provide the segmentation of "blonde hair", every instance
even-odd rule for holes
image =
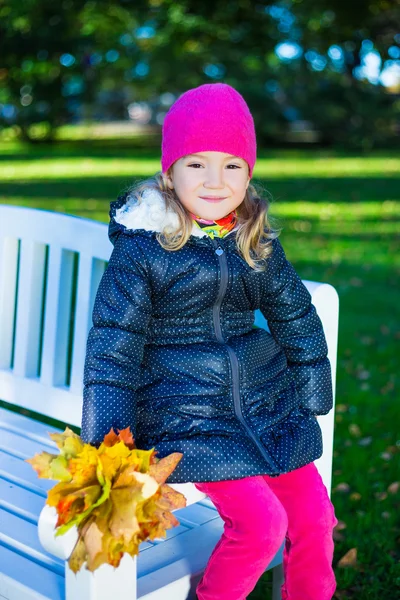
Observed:
[[[238,229],[236,233],[236,245],[238,251],[251,268],[257,271],[262,271],[266,270],[265,260],[272,252],[271,242],[279,235],[281,228],[274,229],[271,221],[277,221],[268,216],[268,212],[272,199],[270,193],[254,183],[250,183],[246,191],[243,202],[236,209],[238,220]],[[176,251],[181,249],[186,243],[190,237],[193,225],[193,219],[189,212],[180,201],[174,189],[169,188],[161,170],[153,176],[132,185],[126,191],[140,202],[142,193],[147,189],[154,189],[162,194],[167,208],[174,211],[178,215],[179,225],[177,231],[166,231],[158,232],[156,237],[161,246],[168,251]],[[264,198],[258,191],[257,187],[268,197]]]

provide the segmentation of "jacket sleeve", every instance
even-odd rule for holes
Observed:
[[[275,340],[281,345],[286,355],[288,367],[293,376],[298,394],[300,408],[314,415],[323,415],[328,413],[333,405],[332,377],[327,344],[321,321],[312,302],[311,295],[292,265],[287,259],[280,241],[277,237],[272,243],[273,252],[267,259],[267,271],[262,275],[261,312],[267,320],[270,331]]]
[[[118,238],[97,290],[92,316],[93,325],[89,331],[86,348],[83,382],[84,386],[81,431],[82,441],[98,446],[112,427],[120,429],[130,427],[133,435],[136,436],[136,416],[135,393],[139,385],[140,367],[143,357],[146,335],[152,311],[150,283],[142,255],[134,238],[121,234]]]

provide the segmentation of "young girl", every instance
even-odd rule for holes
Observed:
[[[224,532],[212,554],[196,592],[199,600],[243,600],[248,596],[285,539],[283,600],[331,600],[336,587],[332,566],[333,550],[332,531],[337,522],[327,491],[313,462],[322,455],[322,434],[315,415],[326,415],[333,406],[331,372],[323,329],[309,293],[289,261],[268,219],[268,202],[258,196],[250,182],[256,158],[256,138],[252,116],[241,94],[225,83],[204,84],[181,95],[168,111],[163,125],[162,172],[111,202],[109,236],[114,248],[97,293],[87,345],[84,378],[84,394],[81,437],[97,446],[112,426],[119,430],[129,425],[139,448],[156,448],[159,458],[176,451],[184,456],[166,483],[195,482],[196,487],[210,497],[225,523]],[[254,326],[254,311],[260,309],[271,331]]]

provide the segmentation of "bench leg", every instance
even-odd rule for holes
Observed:
[[[283,563],[280,564],[273,568],[272,571],[273,577],[273,581],[272,600],[281,600],[281,587],[284,582],[284,578]]]
[[[75,574],[70,570],[67,561],[65,565],[65,590],[66,588],[65,600],[106,600],[124,598],[127,600],[137,600],[137,585],[136,576],[137,558],[129,555],[125,553],[117,569],[108,564],[103,564],[94,572],[87,571],[84,565],[79,572]]]

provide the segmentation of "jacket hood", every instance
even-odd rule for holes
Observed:
[[[110,203],[110,209],[109,213],[110,219],[108,235],[111,242],[114,246],[118,237],[121,232],[146,232],[150,235],[156,232],[161,232],[164,228],[172,230],[177,229],[179,222],[177,214],[172,209],[167,209],[163,194],[154,189],[149,188],[142,193],[140,203],[137,199],[134,194],[127,192],[119,196],[117,200]],[[203,238],[209,235],[204,231],[194,222],[192,229],[191,236]],[[230,235],[236,229],[233,229],[226,237]]]

